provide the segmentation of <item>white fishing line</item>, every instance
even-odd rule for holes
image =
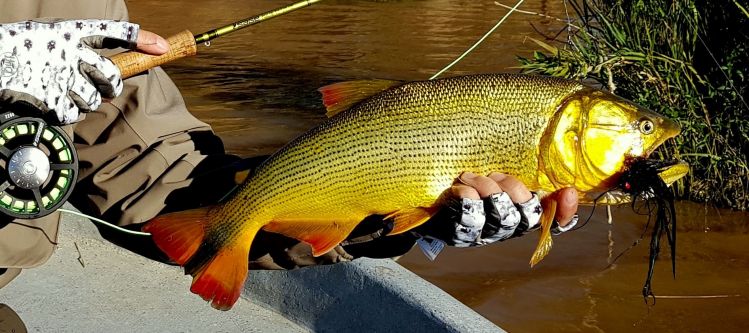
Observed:
[[[514,7],[513,6],[507,14],[492,28],[467,50],[461,55],[448,65],[437,73],[428,79],[433,80],[456,64],[464,58],[468,54],[471,52],[479,45],[499,27],[525,0],[519,0]]]
[[[75,215],[87,218],[91,220],[100,224],[105,225],[116,230],[129,234],[143,236],[151,236],[150,233],[135,231],[123,228],[112,223],[99,219],[95,217],[91,216],[75,211],[60,208],[58,211]]]

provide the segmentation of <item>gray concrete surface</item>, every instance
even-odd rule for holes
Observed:
[[[390,260],[361,259],[348,263],[290,271],[251,271],[242,296],[232,310],[225,312],[215,310],[189,291],[191,277],[183,275],[181,268],[170,266],[147,259],[120,248],[102,239],[97,230],[88,220],[67,214],[61,226],[58,249],[44,266],[23,271],[19,277],[0,291],[0,303],[5,303],[17,312],[31,332],[301,332],[310,330],[324,332],[402,332],[502,332],[499,328],[439,289]],[[84,265],[78,261],[79,254]]]
[[[347,263],[288,271],[274,271],[252,272],[245,284],[244,296],[257,303],[264,304],[294,320],[299,324],[319,332],[501,332],[504,331],[445,292],[417,276],[391,260],[362,258]]]
[[[303,332],[309,330],[294,323],[274,311],[243,299],[238,302],[231,311],[216,311],[199,297],[189,292],[191,277],[183,275],[182,269],[150,260],[122,249],[102,239],[90,221],[77,217],[66,215],[61,226],[57,250],[44,266],[22,271],[21,275],[0,291],[0,303],[5,303],[18,313],[30,332]],[[78,261],[77,244],[84,267]]]

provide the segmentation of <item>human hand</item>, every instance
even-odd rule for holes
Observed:
[[[471,173],[463,173],[455,182],[451,188],[444,192],[440,200],[443,207],[423,233],[446,242],[449,245],[459,247],[480,246],[522,235],[539,227],[539,222],[542,211],[538,196],[528,190],[526,186],[515,177],[498,173],[492,173],[487,176],[481,176]],[[572,229],[577,222],[577,191],[572,188],[565,188],[545,196],[543,200],[556,200],[555,225],[551,228],[555,235]]]
[[[0,100],[7,103],[21,102],[32,106],[44,113],[54,111],[60,124],[69,124],[79,120],[79,112],[87,112],[97,109],[103,98],[113,98],[121,93],[123,85],[119,69],[108,59],[95,53],[91,48],[108,48],[122,46],[158,56],[168,51],[168,44],[163,38],[146,31],[139,31],[139,25],[131,23],[107,20],[70,20],[68,21],[48,22],[28,21],[4,24],[0,24]]]

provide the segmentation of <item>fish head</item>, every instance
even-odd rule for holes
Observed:
[[[558,187],[573,186],[584,193],[608,189],[616,184],[617,176],[624,172],[631,161],[648,157],[657,147],[680,133],[680,127],[676,122],[627,100],[606,92],[589,88],[585,88],[569,97],[563,102],[556,113],[552,128],[554,133],[548,136],[554,140],[547,144],[551,149],[546,162],[550,164],[551,179]]]

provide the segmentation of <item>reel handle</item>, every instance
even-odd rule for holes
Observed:
[[[142,53],[135,51],[129,51],[115,55],[110,58],[120,70],[123,79],[131,77],[137,74],[171,61],[197,54],[197,47],[194,36],[189,30],[185,30],[166,39],[170,46],[169,52],[159,56],[155,56]]]

